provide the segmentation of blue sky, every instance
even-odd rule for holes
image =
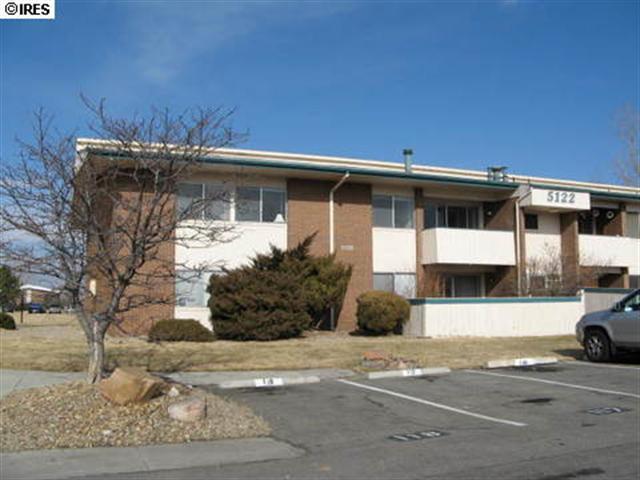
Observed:
[[[483,169],[490,164],[507,164],[512,172],[593,181],[613,181],[610,162],[622,149],[615,132],[614,112],[625,104],[639,104],[640,1],[616,1],[340,2],[323,3],[247,2],[88,1],[78,2],[58,0],[55,21],[0,21],[1,78],[0,159],[8,163],[16,151],[14,137],[28,137],[32,110],[42,106],[55,115],[58,128],[86,134],[87,115],[77,97],[81,92],[93,98],[104,97],[115,114],[143,113],[152,105],[180,110],[195,105],[236,107],[235,127],[250,130],[250,139],[241,147],[401,161],[401,149],[412,146],[417,163]]]

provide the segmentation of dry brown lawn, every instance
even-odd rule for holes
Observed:
[[[448,366],[452,368],[463,368],[479,366],[492,359],[538,356],[553,356],[563,359],[573,359],[580,355],[579,346],[573,336],[510,338],[479,338],[419,339],[396,336],[384,337],[370,337],[354,336],[344,333],[312,332],[303,338],[268,342],[244,342],[216,341],[209,343],[197,343],[183,342],[152,344],[140,338],[108,338],[107,343],[108,367],[125,366],[143,367],[150,371],[201,371],[295,369],[318,368],[342,368],[360,370],[362,354],[366,351],[382,351],[422,366]],[[23,325],[19,321],[19,314],[15,314],[18,331],[0,331],[0,369],[26,369],[56,371],[82,371],[87,367],[86,346],[82,332],[70,315],[25,315]]]

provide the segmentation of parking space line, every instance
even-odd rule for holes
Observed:
[[[625,396],[640,399],[640,395],[624,392],[609,390],[586,386],[567,383],[537,378],[526,377],[517,375],[512,375],[489,372],[484,372],[473,370],[465,370],[465,372],[475,374],[514,379],[548,384],[583,390],[591,391],[601,393],[612,394],[620,396]]]
[[[512,426],[521,427],[527,426],[527,424],[493,417],[475,413],[465,410],[429,401],[419,398],[388,390],[342,379],[336,381],[359,388],[376,392],[419,403],[448,411],[465,415],[493,422]]]
[[[615,365],[601,364],[589,362],[581,361],[566,361],[565,363],[571,365],[589,366],[593,367],[604,368],[619,369],[630,370],[634,370],[640,372],[640,367],[627,366],[623,365]]]

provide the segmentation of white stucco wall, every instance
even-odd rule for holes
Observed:
[[[383,228],[375,227],[372,232],[373,246],[373,271],[377,273],[415,273],[416,269],[416,234],[415,229],[405,229]]]
[[[422,264],[454,264],[477,265],[515,265],[515,242],[513,232],[506,231],[481,230],[446,228],[435,228],[422,231]]]
[[[538,212],[538,230],[525,230],[525,248],[527,259],[530,260],[536,258],[544,257],[551,252],[556,252],[559,256],[561,249],[560,216],[554,213]]]
[[[580,263],[583,266],[627,267],[630,275],[640,275],[640,240],[634,238],[597,235],[579,235]]]
[[[214,264],[218,268],[222,267],[233,268],[246,264],[249,259],[257,253],[266,253],[272,244],[285,250],[287,246],[287,223],[254,223],[242,222],[233,224],[226,224],[232,229],[224,233],[219,243],[210,244],[199,241],[191,241],[184,245],[177,245],[175,253],[176,264],[198,265],[206,262]],[[187,227],[178,229],[177,235],[182,236],[188,235]]]
[[[576,324],[584,311],[584,306],[578,297],[575,301],[531,301],[527,298],[493,302],[488,299],[481,299],[476,302],[451,300],[440,303],[430,303],[411,306],[411,318],[404,330],[406,336],[435,337],[466,336],[495,337],[562,335],[570,335],[574,334]]]
[[[189,242],[185,245],[176,245],[175,255],[176,265],[196,266],[206,264],[211,265],[213,270],[223,267],[233,268],[246,264],[251,257],[258,253],[265,253],[269,251],[271,244],[283,249],[287,249],[287,223],[248,223],[242,222],[233,224],[227,223],[231,230],[222,236],[223,243],[207,244],[206,242],[194,241]],[[174,317],[181,319],[196,319],[207,328],[211,328],[209,319],[209,310],[205,307],[187,307],[175,306],[174,311]],[[186,236],[184,228],[178,230],[177,235]]]

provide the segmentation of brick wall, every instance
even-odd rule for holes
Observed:
[[[484,225],[487,230],[504,230],[515,231],[515,198],[510,198],[505,200],[496,202],[486,202],[483,204],[484,218]]]
[[[288,247],[294,246],[310,234],[317,233],[311,248],[311,254],[316,255],[325,255],[329,253],[329,191],[334,184],[329,182],[300,179],[288,179],[287,184],[288,203],[287,208],[287,243]]]
[[[122,309],[130,301],[138,304],[141,298],[153,299],[155,303],[133,308],[118,315],[117,323],[108,332],[115,335],[141,335],[146,334],[154,323],[159,320],[172,318],[174,311],[174,289],[175,282],[172,277],[174,272],[175,246],[173,242],[166,242],[149,254],[149,258],[125,292],[125,298],[121,303]],[[96,280],[96,294],[92,301],[91,310],[96,311],[103,309],[110,298],[110,287],[106,278],[95,271],[90,275]],[[108,202],[103,202],[100,209],[103,221],[113,224],[121,223],[126,214],[119,210],[124,205],[118,205],[114,208]],[[126,205],[128,197],[134,198],[137,194],[124,183],[119,183],[115,188],[119,191],[123,204]],[[175,205],[175,199],[171,197],[167,214],[171,214]],[[95,246],[90,246],[87,253],[90,259],[95,253]],[[126,255],[126,250],[122,250],[121,255]]]
[[[610,236],[620,236],[624,235],[625,229],[625,225],[626,213],[624,210],[624,206],[621,206],[620,210],[614,210],[615,214],[613,218],[609,220],[605,218],[603,228],[603,234]]]
[[[354,330],[356,326],[356,297],[362,293],[373,288],[371,185],[345,182],[334,194],[334,216],[335,250],[337,260],[353,266],[353,271],[342,308],[337,318],[337,329],[344,331]],[[329,192],[336,182],[319,181],[304,179],[288,179],[287,184],[288,206],[288,245],[293,246],[310,234],[318,232],[311,250],[314,255],[325,255],[329,253]]]
[[[561,243],[561,255],[563,282],[567,291],[572,291],[578,288],[579,283],[585,283],[580,281],[581,273],[579,262],[579,246],[578,223],[578,213],[574,212],[560,214],[560,221]]]
[[[516,198],[510,198],[496,202],[488,202],[484,204],[484,225],[487,230],[495,230],[510,231],[514,232],[514,242],[516,233],[516,215],[515,210]],[[518,268],[515,266],[498,266],[495,271],[486,275],[486,295],[494,297],[503,296],[511,296],[518,295]],[[521,253],[520,258],[515,259],[521,266],[525,257],[524,252],[526,247],[524,243],[524,216],[522,210],[519,211],[521,226],[520,237]]]

